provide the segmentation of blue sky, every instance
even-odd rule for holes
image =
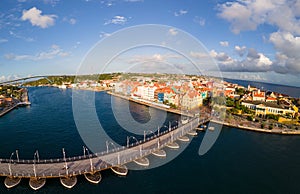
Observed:
[[[150,24],[169,25],[169,36],[180,36],[182,30],[197,39],[204,45],[209,57],[215,61],[223,77],[254,80],[298,86],[300,82],[299,76],[300,70],[300,0],[255,0],[235,1],[213,0],[206,1],[192,0],[60,0],[1,0],[0,5],[0,80],[4,80],[31,75],[75,74],[89,52],[98,43],[105,39],[112,39],[115,32],[132,26]],[[124,56],[139,59],[147,59],[167,63],[186,63],[171,53],[164,52],[160,49],[153,50],[147,49],[136,49],[119,57],[114,63],[126,63]],[[196,60],[202,57],[203,51],[188,49],[187,56]],[[123,43],[119,41],[112,44],[107,45],[107,49],[118,46]],[[144,38],[152,35],[145,33]],[[213,71],[207,73],[214,75]],[[128,37],[132,40],[136,37]],[[163,36],[166,40],[170,38]],[[178,68],[181,64],[176,64]]]

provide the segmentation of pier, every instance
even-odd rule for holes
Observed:
[[[8,108],[7,108],[4,110],[0,112],[0,117],[4,116],[6,114],[19,106],[27,106],[31,104],[30,102],[20,102],[16,103],[12,106]]]
[[[73,187],[77,181],[76,176],[80,175],[84,175],[94,182],[100,182],[101,178],[100,171],[112,168],[120,168],[126,164],[135,161],[149,165],[149,160],[144,157],[148,155],[155,154],[164,157],[166,153],[161,149],[166,146],[174,144],[176,140],[194,130],[200,125],[209,121],[208,119],[201,119],[198,117],[190,118],[188,123],[174,127],[169,126],[169,129],[160,133],[155,134],[151,137],[136,142],[136,143],[97,153],[89,153],[86,147],[83,155],[74,157],[65,157],[65,153],[63,149],[63,158],[49,159],[39,159],[37,151],[34,155],[34,159],[30,160],[12,159],[13,153],[9,159],[0,159],[0,176],[6,176],[5,185],[10,188],[18,184],[23,177],[31,180],[30,187],[39,189],[39,183],[43,186],[48,178],[60,178],[61,183],[65,186],[69,188]]]

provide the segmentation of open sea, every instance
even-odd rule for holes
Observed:
[[[227,193],[300,193],[300,136],[289,136],[266,134],[240,130],[233,128],[223,127],[219,137],[211,149],[203,156],[198,155],[198,150],[205,132],[201,132],[193,138],[190,144],[178,142],[181,147],[187,147],[178,151],[164,148],[168,155],[179,155],[174,159],[159,167],[146,170],[130,170],[126,177],[119,177],[109,170],[101,172],[103,181],[96,185],[87,182],[82,175],[78,177],[78,183],[71,189],[66,189],[60,184],[59,179],[47,179],[46,185],[38,191],[33,191],[28,184],[28,179],[23,179],[17,187],[8,190],[4,185],[4,177],[0,177],[0,193],[72,193],[76,194],[83,193],[95,194],[102,193]],[[34,152],[38,149],[40,158],[55,158],[62,157],[62,148],[65,148],[67,156],[76,156],[84,154],[81,147],[85,144],[77,130],[72,111],[72,89],[63,90],[56,88],[40,87],[42,88],[29,88],[29,98],[32,104],[30,107],[21,107],[0,118],[0,158],[8,158],[17,148],[21,159],[33,159]],[[110,105],[112,97],[104,92],[97,92],[95,98],[96,112],[107,134],[118,143],[125,145],[127,136],[131,134],[121,128],[113,116]],[[130,102],[129,107],[132,117],[140,123],[145,123],[151,120],[148,107]],[[180,119],[178,115],[168,113],[165,120],[166,125],[169,121]],[[160,162],[168,159],[162,159],[149,156],[150,163]],[[288,86],[284,91],[278,91],[288,94],[296,89]],[[124,100],[114,99],[121,106],[129,106]],[[300,96],[300,90],[296,88],[297,92],[292,96]],[[159,110],[151,110],[155,114],[159,114]],[[79,92],[88,93],[91,91],[76,91]],[[267,90],[268,84],[263,87]],[[273,86],[269,85],[271,91]]]

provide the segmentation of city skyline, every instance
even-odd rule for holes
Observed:
[[[31,75],[75,74],[81,62],[88,52],[100,41],[114,33],[128,27],[147,24],[155,24],[170,26],[168,36],[178,36],[178,31],[184,31],[199,40],[204,46],[211,58],[215,60],[224,77],[236,79],[244,79],[298,86],[300,82],[298,78],[300,71],[299,37],[300,31],[300,1],[283,0],[279,1],[266,0],[230,1],[165,1],[133,0],[88,0],[72,1],[46,0],[40,1],[24,0],[8,1],[1,2],[0,15],[0,81]],[[151,51],[134,53],[137,58],[135,62],[142,59],[161,61],[170,63],[178,58],[171,53],[152,50]],[[199,53],[190,51],[188,57],[196,59],[203,56]]]

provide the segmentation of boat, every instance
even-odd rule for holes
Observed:
[[[99,171],[92,173],[85,173],[84,176],[88,181],[92,183],[97,184],[101,181],[102,177]]]
[[[18,177],[7,176],[4,181],[4,183],[7,188],[11,188],[19,184],[21,180],[21,179],[22,178]]]
[[[181,121],[182,124],[187,124],[189,120],[188,120],[187,116],[185,119],[184,117]]]
[[[45,185],[46,182],[46,178],[40,178],[32,177],[31,179],[30,177],[29,184],[29,185],[32,189],[37,190],[41,188]]]
[[[128,168],[124,165],[119,165],[121,166],[115,166],[111,167],[111,170],[118,175],[125,176],[126,176],[128,172]]]
[[[195,136],[197,135],[197,132],[192,130],[192,131],[187,132],[188,135]]]
[[[206,129],[199,127],[201,128],[194,128],[198,131],[204,131]]]
[[[75,186],[77,182],[77,177],[75,176],[68,176],[66,177],[60,177],[60,180],[61,184],[67,188],[69,188],[69,189]]]
[[[179,144],[175,142],[171,142],[166,145],[166,146],[173,149],[178,149],[179,148]]]
[[[186,136],[180,136],[182,137],[178,137],[178,141],[179,140],[183,142],[188,142],[190,139]]]
[[[212,126],[211,126],[207,128],[209,129],[208,130],[212,131],[216,128]]]
[[[149,166],[150,164],[149,159],[145,157],[143,158],[141,158],[134,160],[135,163],[142,166]]]
[[[160,149],[153,151],[152,154],[159,157],[166,157],[166,152],[164,150]]]

